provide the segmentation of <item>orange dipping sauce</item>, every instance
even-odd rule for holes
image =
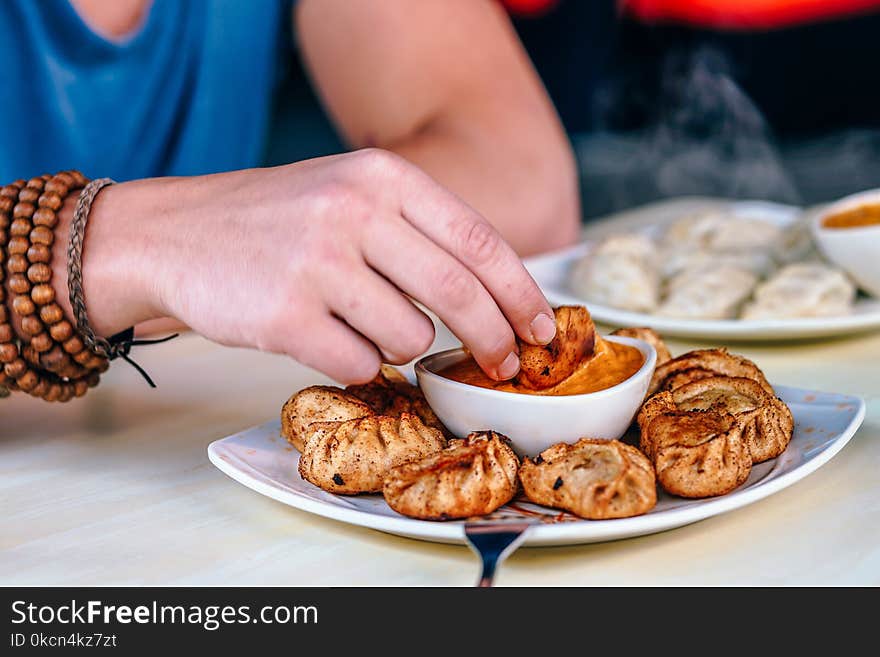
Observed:
[[[463,383],[494,390],[524,394],[561,396],[591,393],[606,389],[623,382],[637,372],[642,366],[645,360],[641,352],[637,349],[628,345],[597,339],[595,353],[591,358],[583,360],[569,377],[552,387],[541,390],[535,390],[522,386],[514,380],[498,382],[488,377],[470,357],[449,366],[437,372],[440,376]]]
[[[880,225],[880,204],[874,204],[870,205],[864,205],[829,216],[824,219],[822,223],[824,228],[837,229],[856,228]]]

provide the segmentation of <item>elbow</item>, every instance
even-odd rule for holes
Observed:
[[[522,224],[530,228],[519,233],[513,245],[519,254],[524,257],[559,249],[575,244],[579,240],[581,225],[580,194],[578,175],[574,157],[569,148],[565,148],[565,152],[554,158],[549,166],[545,165],[539,175],[534,176],[531,186],[532,201],[523,205],[528,208],[529,216],[522,218]]]

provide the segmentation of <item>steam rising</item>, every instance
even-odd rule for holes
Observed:
[[[634,88],[632,84],[608,88],[597,94],[597,132],[580,140],[576,145],[585,173],[586,193],[585,206],[600,211],[612,211],[662,197],[694,195],[768,199],[789,203],[801,203],[803,199],[782,161],[769,126],[756,106],[734,81],[726,56],[718,50],[704,46],[694,50],[680,51],[667,56],[661,67],[660,84]],[[648,127],[626,133],[614,132],[615,114],[622,103],[641,105],[654,119]],[[588,196],[595,185],[601,185],[607,197],[598,209]]]

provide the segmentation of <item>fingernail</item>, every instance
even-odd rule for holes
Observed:
[[[517,374],[520,368],[520,363],[516,353],[510,353],[500,365],[497,370],[498,377],[503,380],[511,379]]]
[[[556,331],[556,324],[553,318],[542,312],[536,316],[530,324],[530,330],[536,343],[541,344],[547,344],[554,338]]]

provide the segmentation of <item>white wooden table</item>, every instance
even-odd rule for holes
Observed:
[[[0,585],[32,584],[281,585],[470,585],[475,581],[478,564],[468,548],[419,542],[342,524],[297,511],[252,492],[223,475],[208,462],[205,449],[211,441],[276,416],[284,400],[297,389],[326,379],[282,357],[222,348],[191,335],[166,344],[142,349],[136,355],[160,385],[153,391],[124,363],[115,364],[102,385],[82,400],[62,407],[15,395],[0,404]],[[867,420],[850,444],[827,465],[797,484],[754,505],[680,529],[641,538],[576,547],[519,549],[501,568],[498,585],[880,584],[880,333],[842,339],[791,344],[733,345],[734,350],[756,360],[772,382],[859,395],[868,399]],[[453,337],[441,331],[435,348],[448,346]],[[671,340],[674,354],[695,345]]]

